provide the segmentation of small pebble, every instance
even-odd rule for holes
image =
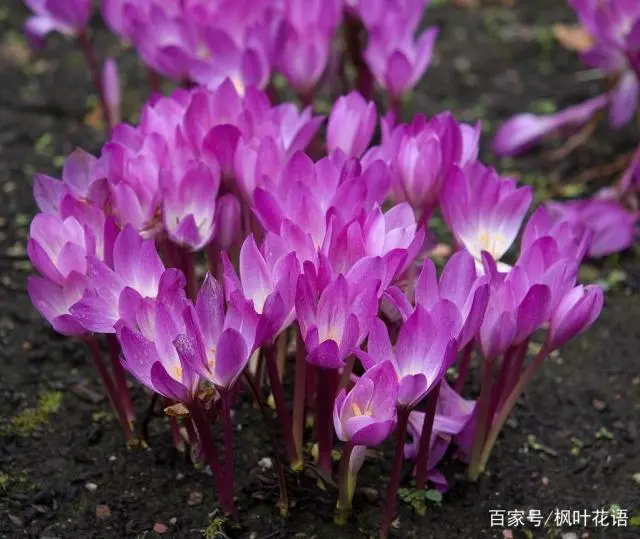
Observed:
[[[564,533],[561,535],[562,539],[578,539],[578,537],[576,533],[572,532],[566,532],[568,533]]]
[[[263,470],[268,470],[272,468],[273,467],[273,463],[271,458],[267,457],[262,457],[258,463],[259,467]]]
[[[113,462],[117,460],[117,457],[115,455],[111,455],[109,458],[109,462]]]
[[[201,492],[197,491],[191,491],[188,495],[187,504],[190,506],[197,506],[201,504],[202,503],[203,495]]]
[[[542,478],[542,483],[545,487],[548,486],[549,482],[549,481],[548,477],[544,476]]]
[[[185,475],[183,473],[179,472],[178,472],[176,476],[176,480],[180,481],[180,480],[184,479]]]
[[[12,514],[8,514],[8,517],[14,526],[21,528],[23,527],[23,523],[21,519],[17,516]]]
[[[90,492],[92,493],[96,491],[98,487],[97,484],[91,482],[87,482],[85,485],[85,489]]]
[[[513,539],[513,533],[511,529],[506,529],[504,530],[503,531],[503,535],[504,539]]]
[[[96,506],[96,511],[95,509],[96,516],[97,518],[102,520],[107,519],[111,517],[111,511],[108,505],[102,504]]]
[[[592,405],[594,409],[598,411],[602,411],[606,409],[606,404],[604,401],[597,399],[594,398],[592,401]]]
[[[364,496],[369,502],[374,502],[378,499],[379,495],[379,493],[377,489],[369,487],[362,487],[361,492]]]
[[[177,517],[172,517],[169,521],[169,523],[173,526],[175,526],[177,522]]]
[[[636,473],[632,476],[632,477],[635,482],[640,485],[640,472]]]
[[[153,531],[161,535],[166,533],[168,531],[168,527],[164,524],[159,522],[156,522],[153,527]]]

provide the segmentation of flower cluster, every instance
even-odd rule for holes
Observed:
[[[273,65],[279,68],[303,97],[312,91],[324,70],[333,35],[346,9],[348,24],[364,24],[372,37],[364,56],[393,105],[416,82],[429,62],[435,31],[430,29],[414,43],[413,35],[425,1],[360,2],[179,2],[104,0],[102,10],[111,27],[134,43],[143,59],[158,72],[202,84],[152,96],[142,110],[139,125],[117,124],[97,158],[78,149],[65,160],[61,180],[38,174],[33,193],[40,210],[31,223],[28,255],[41,276],[29,279],[31,301],[58,333],[85,338],[128,441],[134,441],[135,418],[123,370],[163,400],[177,448],[189,443],[194,461],[203,459],[211,469],[222,510],[234,516],[233,402],[245,384],[266,417],[262,388],[265,368],[288,460],[294,471],[305,465],[305,416],[313,413],[318,475],[331,481],[335,435],[342,443],[336,521],[347,518],[367,447],[379,445],[395,431],[396,447],[380,535],[385,538],[393,517],[403,458],[413,459],[418,489],[430,482],[444,491],[448,482],[437,468],[452,444],[474,479],[484,469],[496,438],[524,388],[546,356],[589,327],[603,309],[602,289],[577,283],[579,265],[587,253],[596,256],[610,252],[614,227],[634,228],[604,199],[609,218],[598,220],[582,204],[542,206],[525,222],[533,191],[478,161],[480,126],[459,123],[450,112],[396,124],[392,114],[380,119],[382,139],[372,147],[378,114],[375,103],[355,90],[337,99],[329,114],[324,141],[317,136],[324,119],[291,103],[272,104],[263,89]],[[427,232],[439,210],[457,247],[438,273]],[[482,358],[482,387],[477,402],[460,397],[475,351]],[[226,458],[221,459],[210,430],[212,416],[222,423]],[[283,380],[290,362],[294,363],[293,408],[287,402]],[[542,331],[545,336],[540,352],[527,364],[528,343]],[[113,362],[110,372],[103,363],[98,338],[106,334]],[[109,67],[109,102],[118,102],[113,67]],[[281,503],[287,503],[285,476],[279,467]],[[288,361],[288,343],[295,334],[295,361]],[[38,16],[51,17],[57,12],[44,2]],[[452,367],[459,373],[452,388],[446,376]],[[519,255],[509,253],[522,230]],[[206,254],[209,272],[202,271]]]

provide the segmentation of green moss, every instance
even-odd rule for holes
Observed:
[[[228,537],[224,531],[225,522],[226,522],[224,518],[220,516],[215,516],[210,522],[208,526],[205,529],[201,530],[204,538],[209,539],[223,539]]]
[[[63,396],[61,392],[52,391],[44,393],[40,396],[36,407],[25,409],[12,418],[9,426],[4,429],[7,433],[19,436],[26,436],[32,433],[48,423],[51,415],[56,413],[61,405]]]

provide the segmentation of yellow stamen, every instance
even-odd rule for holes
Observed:
[[[359,416],[365,415],[370,417],[372,414],[372,410],[368,408],[367,407],[363,413],[361,409],[357,403],[352,403],[351,405],[354,415]]]

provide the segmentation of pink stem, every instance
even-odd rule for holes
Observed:
[[[478,412],[475,436],[468,472],[469,478],[473,481],[477,480],[479,475],[479,461],[486,435],[487,430],[489,410],[491,394],[491,388],[493,373],[493,358],[485,358],[483,366],[483,376],[480,396],[477,404],[478,408]]]
[[[316,435],[318,443],[318,468],[321,474],[328,478],[331,478],[332,472],[332,458],[331,454],[333,447],[333,429],[332,418],[338,372],[334,369],[330,369],[318,368],[316,404],[317,404],[316,419]]]
[[[398,419],[396,429],[396,437],[395,450],[390,479],[387,488],[387,494],[385,507],[379,533],[380,539],[387,539],[391,523],[395,513],[397,492],[399,487],[404,455],[404,447],[410,410],[406,408],[398,408]]]
[[[283,386],[279,376],[276,354],[276,349],[274,345],[269,345],[264,348],[264,353],[267,371],[276,407],[276,411],[282,432],[287,453],[290,464],[298,464],[300,457],[296,453],[292,430],[292,424],[290,415],[286,405],[285,395]]]
[[[302,465],[302,454],[304,435],[306,379],[306,369],[307,365],[306,358],[305,345],[300,332],[300,329],[296,327],[296,356],[293,413],[293,423],[292,434],[295,448],[295,452],[300,461],[298,465]]]
[[[92,334],[86,334],[83,338],[89,349],[93,360],[112,408],[115,413],[127,442],[131,441],[133,438],[132,430],[121,402],[118,397],[114,383],[105,365],[96,336]]]
[[[112,368],[116,386],[119,396],[124,408],[129,422],[133,423],[135,416],[135,412],[133,403],[129,389],[126,382],[126,377],[124,369],[120,360],[120,345],[115,334],[107,334],[107,341],[112,363]]]
[[[460,362],[459,373],[456,380],[454,389],[459,395],[463,389],[468,375],[470,364],[473,348],[473,340],[463,348],[461,361]]]
[[[218,454],[210,430],[210,425],[204,411],[198,402],[192,402],[189,407],[190,413],[197,431],[204,457],[212,471],[215,485],[219,499],[225,513],[232,516],[236,513],[233,498],[229,496],[229,492],[225,484],[226,480],[225,475],[220,465]]]
[[[438,399],[440,391],[441,382],[439,382],[427,396],[424,421],[422,428],[416,465],[416,488],[420,490],[424,489],[426,485],[428,472],[428,463],[430,455],[430,447],[431,437]]]
[[[176,450],[182,453],[185,449],[185,444],[178,423],[177,418],[168,414],[167,417],[170,427],[173,443]],[[165,408],[172,406],[176,403],[170,399],[163,397],[163,401]]]
[[[92,80],[102,111],[106,138],[109,138],[112,128],[110,110],[105,98],[101,71],[93,51],[94,50],[85,30],[84,30],[77,35],[78,42],[83,54],[91,75]]]

